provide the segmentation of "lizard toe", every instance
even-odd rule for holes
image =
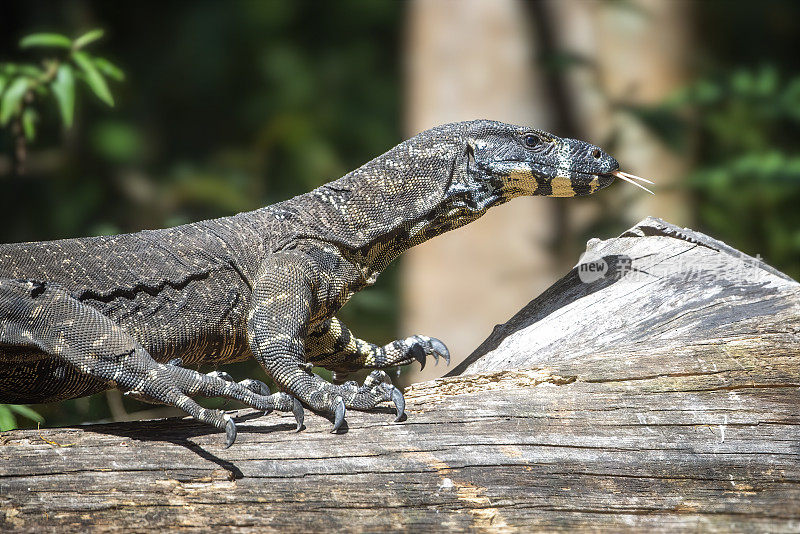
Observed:
[[[225,428],[226,436],[226,443],[225,448],[229,448],[235,441],[237,436],[237,432],[235,424],[233,420],[229,415],[226,414],[223,416],[226,422]]]
[[[382,370],[375,370],[370,373],[363,382],[362,386],[358,388],[357,392],[365,392],[373,389],[377,386],[381,384],[387,383],[391,383],[391,380],[386,372]]]
[[[345,404],[341,397],[337,397],[335,401],[334,416],[334,425],[331,433],[336,433],[340,428],[344,420],[345,415],[346,411]]]
[[[418,343],[414,343],[409,350],[409,354],[412,358],[420,363],[420,372],[425,368],[427,358],[427,354],[423,347]]]
[[[240,385],[255,393],[259,395],[266,396],[270,396],[270,390],[268,386],[263,382],[255,379],[245,379],[239,382]]]
[[[396,417],[393,422],[399,422],[405,415],[405,401],[402,391],[392,385],[391,399],[395,406],[396,410]]]
[[[437,339],[421,335],[414,335],[405,339],[404,342],[407,346],[407,351],[408,359],[420,362],[420,371],[425,368],[426,361],[428,356],[432,356],[437,366],[441,356],[449,366],[450,360],[450,355],[448,350],[444,343]]]
[[[302,404],[296,398],[292,398],[292,411],[294,416],[296,420],[297,427],[296,428],[296,432],[300,432],[303,428],[304,416],[304,410]]]
[[[433,350],[435,354],[439,354],[445,361],[449,366],[450,362],[450,354],[445,344],[436,338],[430,338],[430,343]]]
[[[213,371],[205,374],[208,376],[214,378],[218,378],[227,382],[234,382],[233,377],[229,373],[222,371]]]

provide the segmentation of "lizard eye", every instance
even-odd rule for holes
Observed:
[[[531,148],[535,148],[542,142],[538,136],[532,134],[528,134],[524,136],[524,143],[526,147]]]

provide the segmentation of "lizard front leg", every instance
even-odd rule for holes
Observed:
[[[306,353],[308,361],[335,372],[339,375],[362,369],[382,369],[409,364],[417,360],[423,369],[429,355],[437,362],[441,356],[449,364],[450,356],[446,346],[438,339],[420,335],[415,335],[381,346],[357,338],[351,332],[338,318],[334,317],[321,325],[306,337]]]
[[[285,252],[271,255],[263,266],[254,288],[251,308],[248,323],[248,330],[251,351],[274,381],[285,391],[294,396],[315,411],[334,415],[334,432],[341,426],[347,408],[367,410],[384,401],[393,401],[397,408],[397,420],[402,417],[405,403],[399,390],[379,377],[373,377],[358,388],[354,384],[336,385],[327,382],[311,371],[313,364],[307,361],[306,346],[312,313],[326,292],[321,290],[315,267],[309,258],[298,252]]]

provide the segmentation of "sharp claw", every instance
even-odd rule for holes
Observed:
[[[400,421],[404,414],[405,406],[405,402],[403,394],[398,388],[394,387],[391,393],[391,400],[395,405],[397,414],[394,422]]]
[[[294,416],[296,420],[297,425],[296,432],[298,432],[302,429],[304,418],[304,410],[301,403],[295,398],[292,398],[293,403],[292,410]]]
[[[410,349],[410,354],[413,358],[419,362],[421,366],[420,371],[425,368],[427,354],[420,344],[414,343]]]
[[[450,364],[450,355],[449,351],[445,345],[440,341],[436,339],[432,338],[431,340],[431,344],[434,351],[442,356],[448,365]]]
[[[337,397],[335,409],[335,419],[333,428],[331,433],[336,433],[341,426],[344,421],[346,411],[344,403],[342,397]]]
[[[232,418],[226,414],[224,417],[227,420],[225,429],[226,435],[226,444],[225,449],[229,448],[234,442],[237,436],[237,432],[235,424]]]

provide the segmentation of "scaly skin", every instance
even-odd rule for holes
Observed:
[[[401,418],[405,401],[380,369],[449,355],[440,340],[416,335],[381,347],[356,338],[334,315],[354,293],[374,283],[382,270],[402,252],[439,234],[476,220],[491,207],[522,195],[569,196],[589,194],[612,183],[617,161],[592,145],[539,131],[490,121],[472,121],[441,126],[419,134],[340,179],[298,197],[248,213],[166,229],[115,236],[0,245],[0,403],[38,403],[83,396],[114,387],[148,400],[180,407],[194,417],[226,431],[229,446],[236,436],[234,421],[220,411],[203,409],[190,398],[194,395],[231,397],[260,410],[293,411],[301,427],[303,415],[302,404],[335,418],[334,430],[342,424],[346,408],[369,409],[383,401],[394,401]],[[234,383],[226,373],[199,374],[180,365],[233,362],[255,357],[283,391],[270,395],[265,385],[252,379]],[[362,368],[376,369],[361,387],[352,382],[332,385],[310,371],[312,363],[342,374]]]

